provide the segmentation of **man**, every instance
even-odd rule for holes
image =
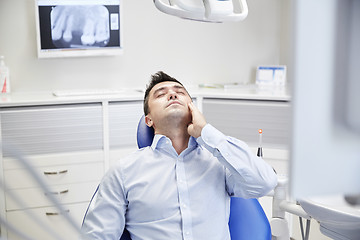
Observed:
[[[245,143],[237,139],[226,136],[207,123],[203,115],[194,105],[188,93],[182,84],[175,79],[162,72],[152,75],[152,79],[145,93],[144,103],[145,121],[148,126],[154,128],[155,134],[153,142],[151,146],[139,150],[118,162],[104,177],[86,215],[83,226],[83,239],[119,239],[125,227],[130,232],[132,240],[225,240],[230,239],[228,226],[230,197],[256,198],[265,195],[277,185],[277,178],[272,168],[261,159],[253,154]]]

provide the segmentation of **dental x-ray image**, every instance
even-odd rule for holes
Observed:
[[[121,54],[123,49],[122,32],[122,15],[121,11],[122,7],[121,0],[92,0],[88,1],[80,0],[36,0],[35,9],[38,56],[40,58],[65,57],[109,56]]]
[[[105,47],[109,42],[110,37],[109,16],[109,12],[105,6],[97,5],[84,5],[80,6],[68,5],[61,5],[53,8],[50,14],[51,26],[51,36],[54,45],[59,48],[80,48],[84,46],[90,46]]]

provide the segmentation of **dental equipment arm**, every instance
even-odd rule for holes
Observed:
[[[241,12],[239,13],[235,13],[234,10],[233,0],[202,0],[201,4],[195,2],[200,0],[191,0],[192,3],[186,2],[187,0],[170,0],[170,4],[166,4],[160,0],[154,0],[154,3],[158,10],[168,14],[192,20],[208,22],[229,22],[242,21],[247,17],[248,13],[248,8],[246,0],[238,0],[240,4]]]
[[[291,202],[287,200],[287,191],[288,179],[285,177],[278,177],[278,186],[274,189],[273,196],[272,217],[270,223],[272,231],[272,235],[278,240],[286,240],[290,239],[290,233],[287,220],[285,218],[285,212],[287,212],[300,217],[300,223],[302,225],[301,218],[307,219],[307,224],[306,228],[308,233],[311,216],[308,215],[300,205],[295,203],[296,202]],[[306,240],[309,238],[303,235],[303,239]],[[303,230],[301,225],[302,232]]]

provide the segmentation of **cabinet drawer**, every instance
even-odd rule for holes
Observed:
[[[103,115],[101,103],[91,103],[87,104],[71,104],[43,106],[9,107],[0,108],[2,136],[2,141],[7,144],[12,144],[21,151],[24,155],[44,154],[101,149],[103,148]],[[7,157],[13,155],[7,148],[3,148],[3,156]]]
[[[52,166],[36,168],[34,169],[42,181],[46,184],[52,186],[56,185],[60,185],[90,181],[96,181],[101,179],[104,173],[104,169],[103,162],[96,162],[94,163]],[[11,170],[4,170],[4,177],[7,190],[13,189],[38,187],[39,186],[33,178],[26,169],[15,169]]]
[[[6,199],[6,211],[31,208],[55,206],[48,198],[49,194],[53,196],[62,204],[67,204],[79,202],[85,202],[90,200],[96,189],[100,181],[93,181],[95,182],[80,183],[76,184],[60,185],[50,188],[50,192],[46,193],[42,188],[37,188],[19,189],[7,191],[5,195]],[[20,203],[13,199],[14,196],[22,202]]]
[[[136,136],[137,126],[140,119],[143,114],[143,105],[142,101],[135,101],[131,102],[109,102],[109,140],[110,148],[126,147],[131,146],[136,146]]]
[[[78,239],[78,230],[80,229],[84,215],[88,205],[88,202],[84,203],[74,204],[68,205],[64,205],[65,212],[61,213],[55,208],[42,208],[17,211],[12,211],[7,213],[7,221],[21,231],[27,236],[32,239],[45,239],[49,240],[58,239]],[[67,222],[64,216],[66,213],[74,220],[76,225],[74,227]],[[9,230],[8,233],[8,239],[17,240],[24,239],[17,236]],[[57,234],[58,238],[53,235]]]
[[[64,165],[68,165],[85,164],[95,162],[104,162],[104,150],[92,150],[90,151],[86,151],[68,152],[52,154],[27,155],[21,156],[23,161],[25,161],[33,167],[43,167]],[[17,169],[26,168],[21,160],[17,158],[11,157],[3,157],[3,166],[4,170]]]

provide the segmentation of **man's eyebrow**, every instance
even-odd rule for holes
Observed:
[[[185,88],[181,85],[174,85],[173,87],[177,89],[184,89],[185,91]]]
[[[166,87],[161,87],[157,89],[153,92],[154,97],[158,92],[159,92],[164,90],[165,88]]]

